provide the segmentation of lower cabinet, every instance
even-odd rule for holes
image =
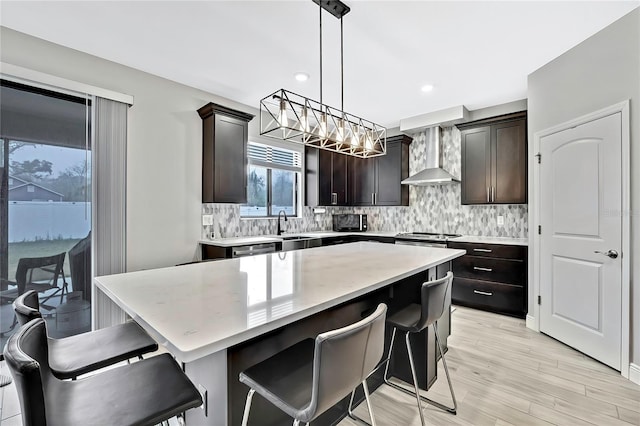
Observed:
[[[527,247],[523,246],[457,242],[449,242],[448,247],[466,250],[467,254],[452,261],[452,268],[454,279],[452,293],[452,303],[520,317],[525,317],[527,310]]]

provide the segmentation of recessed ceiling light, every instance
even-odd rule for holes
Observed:
[[[297,81],[303,82],[308,80],[309,78],[309,74],[303,72],[299,72],[294,75],[294,76]]]
[[[433,90],[434,86],[429,84],[422,86],[421,90],[423,91],[421,92],[429,92]]]

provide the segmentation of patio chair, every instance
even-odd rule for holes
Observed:
[[[5,290],[0,291],[0,301],[3,303],[11,303],[19,296],[29,290],[33,290],[39,293],[43,293],[55,289],[54,293],[47,295],[40,303],[40,307],[50,310],[55,307],[43,304],[60,292],[60,303],[62,303],[64,296],[68,290],[68,285],[65,278],[63,267],[66,251],[58,254],[51,256],[28,258],[19,258],[18,265],[16,271],[15,282],[3,280],[3,287]],[[12,324],[7,331],[0,332],[1,336],[14,329],[17,323],[15,315]],[[62,280],[62,287],[59,287],[60,277]],[[7,288],[10,286],[15,288]]]

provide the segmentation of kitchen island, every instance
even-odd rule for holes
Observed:
[[[96,277],[96,326],[101,327],[125,320],[122,311],[135,320],[182,364],[186,373],[205,395],[206,406],[202,410],[194,409],[186,414],[187,424],[208,425],[239,424],[246,388],[237,382],[238,372],[307,337],[354,322],[367,315],[380,302],[388,303],[390,315],[410,303],[419,302],[419,287],[422,282],[445,273],[451,260],[464,254],[464,250],[456,250],[361,242],[334,246],[201,263],[100,277]],[[420,386],[426,389],[435,378],[433,336],[425,333],[417,341],[418,352],[425,365]],[[279,424],[278,412],[255,398],[253,412],[260,418],[260,424]],[[405,362],[392,363],[392,372],[402,378],[409,372]],[[342,415],[339,406],[329,417]],[[428,368],[427,352],[433,360]]]

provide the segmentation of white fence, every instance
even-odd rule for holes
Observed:
[[[91,228],[91,203],[79,202],[46,202],[12,201],[9,204],[8,218],[9,217],[8,230],[10,243],[15,242],[58,239],[69,239],[84,238]]]

